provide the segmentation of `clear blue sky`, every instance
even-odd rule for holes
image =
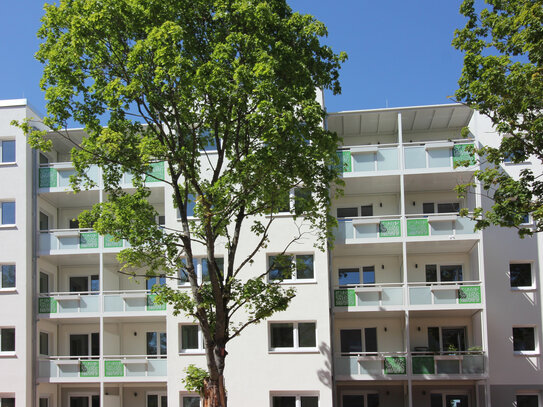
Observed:
[[[328,112],[363,109],[402,106],[447,103],[456,88],[462,65],[462,55],[450,46],[454,29],[464,26],[464,19],[458,12],[461,0],[419,0],[415,1],[385,0],[288,0],[293,10],[311,14],[325,23],[329,31],[329,37],[324,41],[337,52],[346,51],[349,57],[341,72],[342,94],[337,96],[325,95]],[[20,98],[24,97],[41,112],[45,113],[45,101],[39,87],[42,66],[32,58],[39,44],[35,34],[40,24],[42,12],[42,0],[0,0],[0,99]]]

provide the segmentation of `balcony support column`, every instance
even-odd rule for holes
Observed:
[[[410,351],[411,347],[410,342],[410,319],[409,310],[405,309],[405,332],[406,354],[406,363],[407,383],[408,403],[408,407],[413,407],[412,386],[412,375],[411,377],[412,369],[412,363]]]
[[[101,300],[100,303],[99,335],[99,353],[100,357],[99,359],[100,393],[100,405],[104,406],[104,398],[105,394],[104,385],[105,365],[103,356],[104,352],[104,298],[103,294],[104,290],[104,271],[103,236],[99,236],[99,287]],[[99,194],[99,202],[103,203],[103,189],[100,187]],[[99,179],[101,179],[101,172],[99,169]]]

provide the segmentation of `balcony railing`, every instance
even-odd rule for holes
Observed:
[[[486,353],[481,351],[459,351],[457,352],[383,352],[348,354],[336,355],[335,360],[336,374],[342,376],[350,376],[354,378],[357,376],[388,377],[408,374],[407,361],[411,357],[411,375],[419,375],[439,377],[472,376],[481,376],[486,374]]]
[[[82,253],[96,251],[101,248],[110,251],[117,251],[130,246],[127,240],[116,240],[110,235],[101,236],[92,229],[55,229],[57,230],[39,231],[39,254],[71,254],[77,252]]]
[[[412,215],[406,215],[406,233],[408,237],[441,236],[451,236],[471,234],[477,233],[474,229],[476,222],[466,217],[462,217],[455,213],[442,213],[438,214]]]
[[[337,287],[334,291],[334,305],[337,307],[341,306],[356,307],[371,307],[402,306],[404,303],[403,287],[401,283],[384,283],[386,284],[363,285],[352,285]]]
[[[338,227],[335,233],[337,242],[340,243],[347,243],[350,239],[351,241],[373,239],[379,239],[385,241],[391,238],[398,238],[402,236],[401,229],[401,217],[398,215],[384,216],[362,217],[338,219]]]
[[[166,380],[167,374],[167,360],[146,355],[134,355],[108,356],[100,357],[90,357],[86,356],[82,357],[66,356],[41,357],[38,362],[38,378],[43,379],[57,381],[75,381],[80,382],[88,380],[95,381],[104,378],[114,378],[117,380],[124,378],[139,380],[150,377],[151,381],[157,380],[160,381]]]
[[[411,306],[426,305],[468,305],[481,304],[481,281],[455,281],[453,282],[425,283],[408,283],[409,289],[409,302]]]
[[[146,290],[132,291],[107,291],[100,294],[97,292],[64,292],[40,294],[38,298],[38,312],[41,316],[58,317],[67,316],[71,317],[84,316],[89,313],[99,313],[102,309],[104,314],[113,313],[123,314],[128,313],[134,313],[164,311],[166,310],[166,304],[159,304],[155,302],[156,295]]]
[[[343,173],[369,173],[379,171],[391,171],[399,169],[399,151],[398,144],[381,144],[379,145],[371,145],[356,147],[344,148],[338,151],[338,155],[340,160],[340,167]]]

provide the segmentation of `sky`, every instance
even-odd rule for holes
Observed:
[[[458,11],[462,0],[334,0],[287,0],[293,10],[306,14],[311,14],[327,25],[329,36],[322,41],[336,52],[345,51],[349,57],[341,69],[340,78],[342,89],[341,96],[325,92],[326,107],[329,112],[433,104],[450,103],[462,69],[462,55],[451,46],[454,30],[464,26],[465,20]],[[41,0],[0,0],[0,99],[27,98],[29,103],[41,113],[45,113],[44,95],[39,86],[43,66],[33,58],[40,44],[36,36],[43,10]]]

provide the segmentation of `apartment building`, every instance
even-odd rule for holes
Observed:
[[[323,253],[315,249],[313,237],[295,244],[289,254],[309,267],[285,283],[298,289],[290,308],[249,329],[229,344],[226,377],[230,406],[310,407],[406,406],[411,407],[542,406],[541,337],[540,236],[519,240],[515,231],[494,228],[475,232],[471,220],[458,216],[458,210],[488,204],[477,191],[460,201],[452,188],[470,179],[477,166],[455,167],[455,163],[471,159],[465,148],[471,143],[495,144],[496,136],[486,119],[460,104],[330,113],[326,125],[341,136],[344,144],[339,147],[346,193],[333,203],[332,211],[339,221],[334,248]],[[78,226],[77,214],[105,199],[98,166],[87,174],[97,182],[97,188],[70,194],[69,179],[74,172],[70,159],[71,144],[51,133],[54,149],[46,153],[31,151],[19,129],[9,126],[10,120],[40,116],[23,100],[0,101],[0,248],[1,281],[0,294],[0,406],[89,407],[101,406],[193,407],[202,405],[198,395],[185,390],[181,379],[188,364],[205,367],[202,336],[197,324],[185,316],[173,316],[169,307],[155,303],[151,289],[154,284],[171,284],[182,290],[188,289],[182,280],[133,280],[120,273],[116,254],[129,244]],[[286,212],[276,219],[268,247],[257,256],[245,276],[260,274],[291,237],[307,226]],[[150,200],[159,215],[157,222],[173,228],[179,223],[166,185],[149,178]],[[205,280],[208,267],[203,247],[196,248],[199,278]],[[503,165],[511,174],[529,166],[541,168],[538,162]],[[83,139],[83,130],[71,129],[70,138]],[[462,140],[459,130],[469,125],[471,136]],[[242,251],[249,251],[251,234],[247,231]],[[153,167],[159,178],[165,174],[162,162]],[[122,180],[127,189],[132,188],[130,173]],[[225,254],[219,242],[216,252]]]

